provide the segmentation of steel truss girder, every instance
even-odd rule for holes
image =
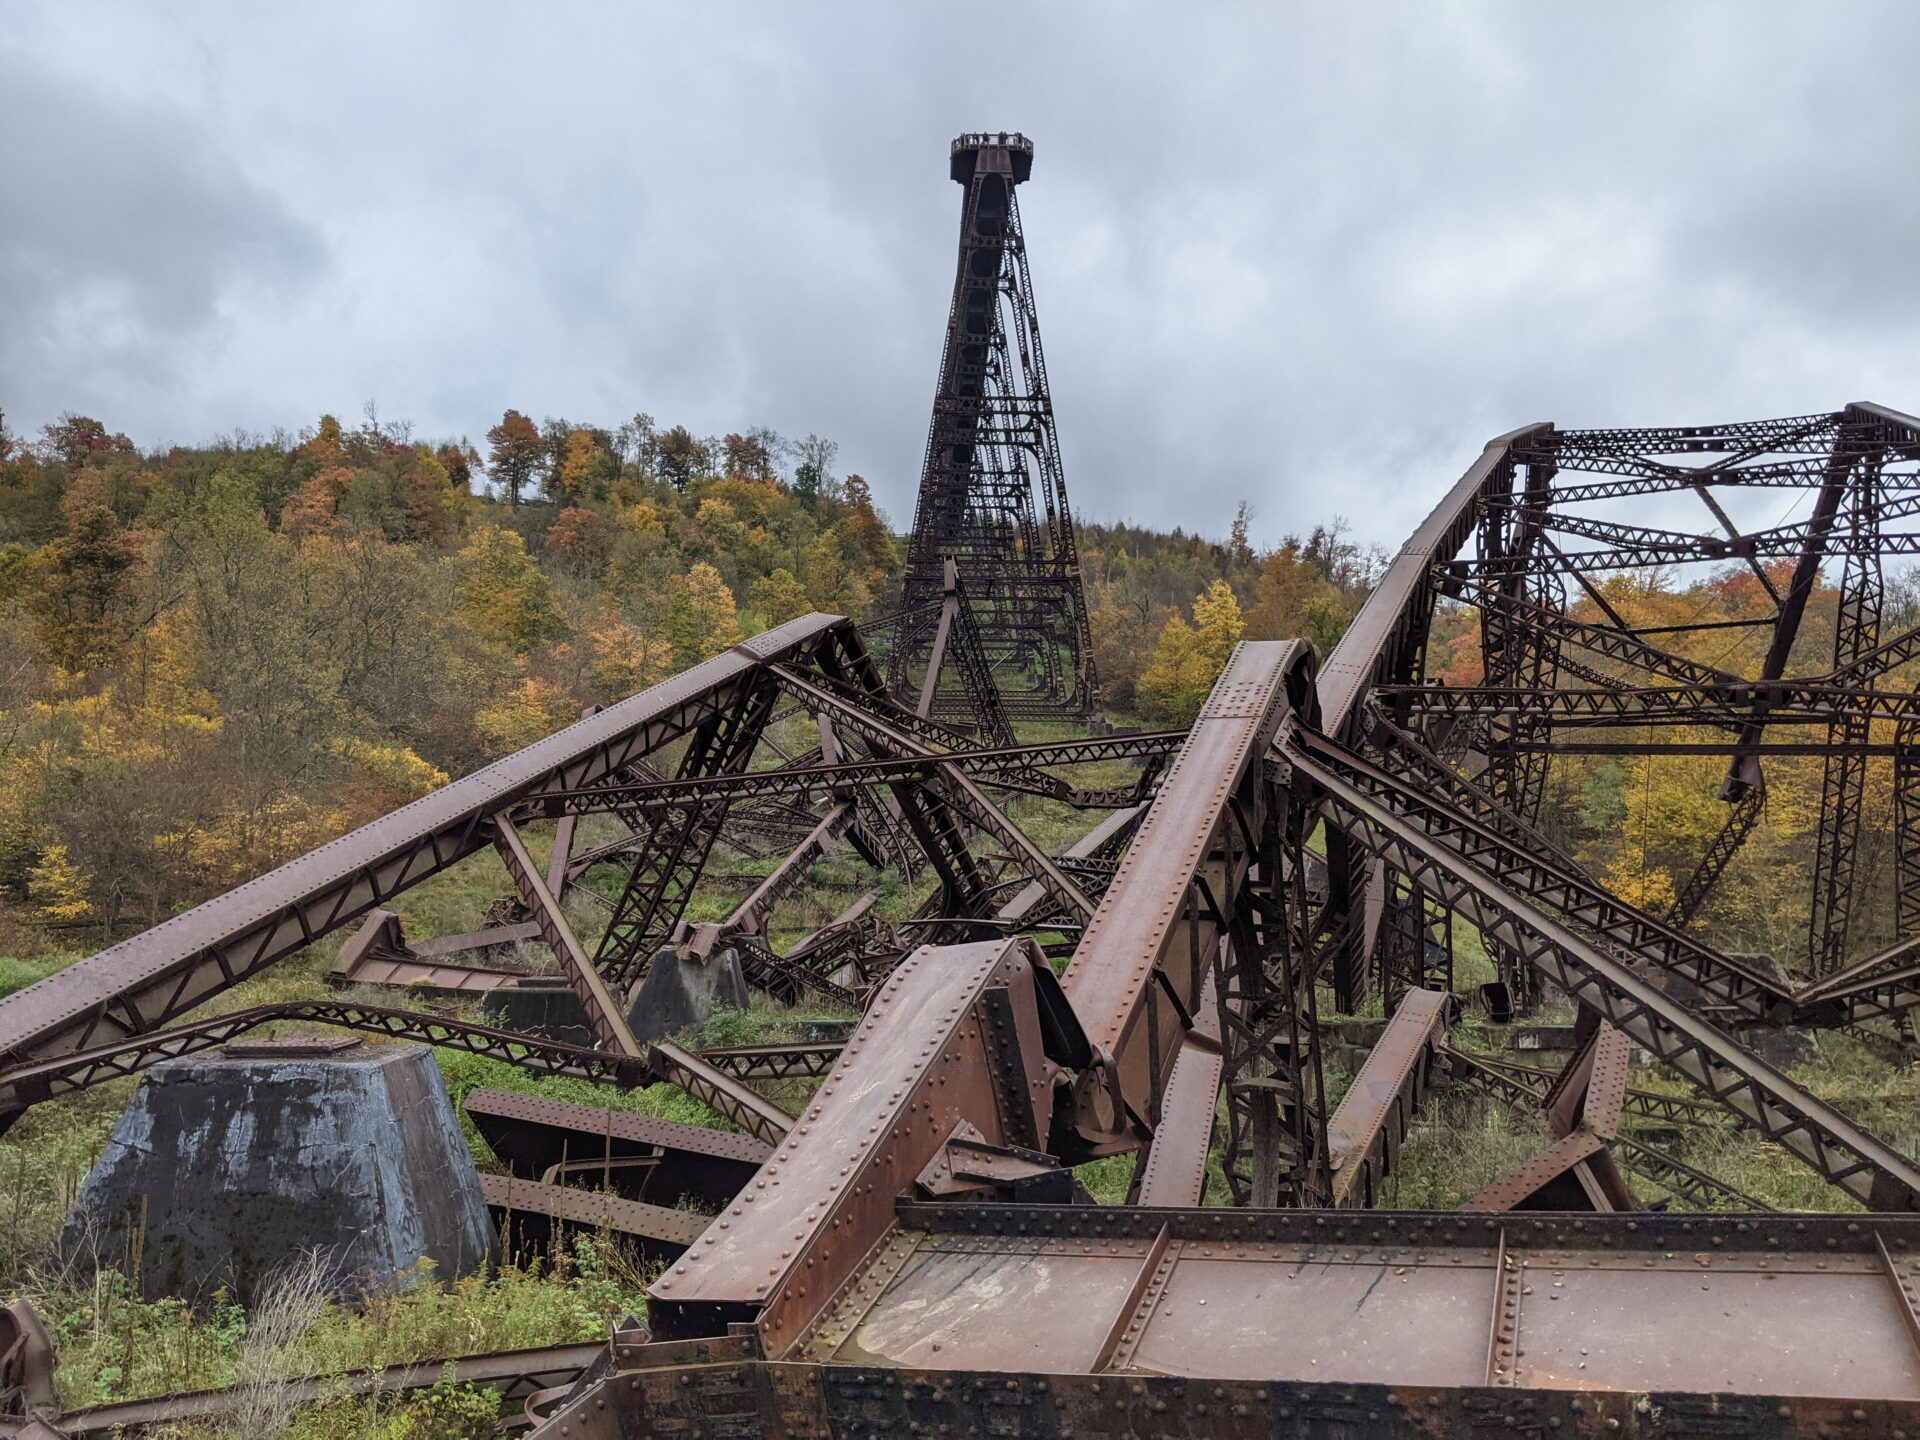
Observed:
[[[1414,878],[1494,940],[1510,946],[1554,983],[1779,1144],[1873,1209],[1905,1211],[1920,1208],[1920,1171],[1691,1012],[1633,974],[1629,967],[1592,945],[1481,869],[1387,808],[1302,748],[1292,747],[1285,758],[1323,790],[1330,824],[1340,825],[1358,844]]]
[[[895,792],[903,804],[921,806],[930,832],[935,815],[948,812],[1001,843],[1068,913],[1078,915],[1082,921],[1093,913],[1094,904],[1059,867],[994,805],[970,777],[919,738],[877,714],[846,703],[835,694],[790,667],[774,666],[771,671],[780,687],[818,712],[831,715],[836,725],[888,754],[935,762],[936,769],[925,785],[899,784]],[[962,908],[948,913],[972,914],[986,896],[970,857],[965,864],[949,862],[957,877],[968,877]],[[966,851],[958,832],[942,849],[955,859]],[[925,790],[938,797],[939,811],[923,804]]]
[[[647,826],[647,838],[633,856],[625,883],[593,956],[592,965],[612,987],[630,988],[643,978],[655,952],[679,923],[729,813],[727,796],[701,798],[668,816],[656,818]],[[772,712],[775,690],[764,676],[757,676],[732,706],[709,717],[694,730],[678,768],[682,780],[745,771]]]
[[[1132,791],[1092,790],[1073,786],[1036,767],[1088,764],[1120,759],[1163,758],[1177,749],[1186,731],[1163,731],[1002,747],[932,752],[926,755],[852,760],[662,780],[621,781],[548,796],[544,803],[573,815],[605,812],[650,814],[712,799],[814,794],[854,783],[884,783],[904,777],[922,776],[946,764],[959,766],[983,786],[1021,790],[1085,808],[1116,808],[1139,801]]]
[[[1810,972],[1817,976],[1835,973],[1845,965],[1849,929],[1854,908],[1855,869],[1866,784],[1866,756],[1849,750],[1869,741],[1872,719],[1860,703],[1868,692],[1853,687],[1853,701],[1843,706],[1827,728],[1830,753],[1826,756],[1816,852],[1808,958]],[[1870,453],[1850,494],[1849,535],[1857,542],[1845,556],[1834,644],[1834,671],[1848,671],[1877,646],[1884,592],[1882,565],[1874,543],[1879,535],[1880,499],[1877,483],[1880,456]]]
[[[1501,611],[1506,625],[1553,637],[1610,659],[1687,684],[1712,685],[1737,681],[1731,674],[1666,651],[1623,629],[1580,621],[1559,610],[1540,605],[1518,596],[1503,596],[1480,579],[1457,577],[1443,569],[1438,582],[1445,594],[1476,606],[1484,614]],[[1623,681],[1606,688],[1627,688]]]
[[[1616,899],[1532,829],[1493,803],[1487,793],[1417,747],[1401,741],[1383,746],[1385,769],[1311,734],[1298,734],[1294,744],[1431,835],[1591,933],[1600,942],[1639,962],[1651,962],[1693,983],[1714,1002],[1747,1019],[1780,1024],[1795,1014],[1793,994],[1769,975],[1716,952],[1669,925]]]
[[[1616,1158],[1625,1170],[1649,1180],[1705,1210],[1733,1208],[1762,1212],[1772,1208],[1721,1180],[1647,1144],[1636,1136],[1624,1133],[1609,1139]],[[1550,1073],[1497,1064],[1485,1058],[1449,1048],[1446,1069],[1450,1078],[1517,1110],[1535,1109],[1545,1100],[1555,1077]],[[1628,1090],[1626,1113],[1652,1119],[1693,1119],[1692,1113],[1670,1114],[1674,1097]]]
[[[1681,930],[1693,921],[1721,876],[1762,818],[1767,794],[1764,784],[1756,784],[1732,804],[1726,820],[1709,845],[1698,864],[1678,893],[1665,918],[1665,924]]]
[[[1481,718],[1523,716],[1550,723],[1557,729],[1584,726],[1649,726],[1830,725],[1857,711],[1866,719],[1900,720],[1920,716],[1920,697],[1903,693],[1784,680],[1645,688],[1555,689],[1516,687],[1381,686],[1374,691],[1383,705],[1451,717]]]
[[[741,702],[768,658],[804,658],[837,635],[857,643],[849,621],[815,614],[790,622],[607,709],[237,888],[0,1000],[0,1060],[16,1064],[89,1047],[159,1027],[493,842],[492,815],[521,807],[538,810],[543,793],[589,787]]]
[[[0,1115],[44,1100],[138,1073],[162,1061],[215,1048],[264,1025],[284,1021],[308,1022],[466,1051],[541,1072],[629,1088],[661,1079],[645,1058],[582,1047],[423,1012],[334,1001],[310,1001],[266,1005],[200,1019],[0,1071]]]

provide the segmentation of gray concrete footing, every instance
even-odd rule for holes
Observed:
[[[472,1271],[490,1257],[493,1235],[482,1189],[437,1066],[426,1047],[323,1040],[264,1041],[164,1063],[150,1070],[84,1185],[63,1235],[63,1250],[96,1257],[103,1267],[126,1266],[145,1296],[201,1301],[222,1286],[244,1300],[255,1297],[278,1270],[319,1249],[336,1294],[404,1284],[423,1258],[445,1279]]]
[[[749,1007],[750,995],[738,957],[733,948],[723,948],[707,958],[683,956],[678,947],[668,946],[656,954],[631,1005],[627,1019],[636,1039],[644,1044],[700,1027],[717,1006],[743,1010]]]

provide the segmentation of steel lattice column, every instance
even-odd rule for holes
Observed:
[[[963,135],[952,147],[951,175],[965,190],[956,280],[907,565],[904,612],[889,655],[890,685],[897,698],[911,705],[926,665],[950,561],[970,592],[990,669],[1010,715],[1021,719],[1088,715],[1096,705],[1090,631],[1015,191],[1031,172],[1033,145],[1022,135]],[[937,683],[934,715],[965,719],[966,692],[957,675]]]
[[[1845,964],[1848,935],[1853,910],[1855,874],[1867,768],[1866,754],[1836,747],[1865,745],[1872,723],[1864,707],[1848,705],[1828,729],[1829,752],[1825,761],[1809,940],[1809,966],[1815,975],[1831,974]],[[1851,669],[1877,647],[1884,592],[1882,565],[1877,546],[1879,533],[1878,456],[1868,455],[1861,466],[1858,482],[1852,491],[1849,517],[1851,546],[1846,550],[1835,636],[1834,669]]]

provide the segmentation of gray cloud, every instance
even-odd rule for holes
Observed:
[[[6,316],[7,339],[0,349],[0,393],[19,418],[45,419],[65,409],[97,411],[141,431],[165,426],[167,406],[235,331],[258,324],[284,288],[316,280],[326,258],[314,231],[241,171],[222,143],[183,108],[167,100],[126,96],[77,71],[67,72],[0,49],[0,195],[6,196],[7,219],[0,227],[0,312]]]
[[[354,412],[367,396],[427,434],[479,434],[505,406],[613,424],[638,409],[709,432],[756,423],[832,435],[900,521],[910,515],[949,288],[960,192],[943,177],[946,140],[963,128],[1023,128],[1039,147],[1022,199],[1071,489],[1082,513],[1220,532],[1244,495],[1268,537],[1342,510],[1366,539],[1396,541],[1490,435],[1524,422],[1645,423],[1799,412],[1866,396],[1915,407],[1920,196],[1909,180],[1920,132],[1916,30],[1892,1],[1825,12],[1774,4],[1578,10],[1525,6],[644,6],[504,7],[447,2],[396,9],[27,7],[0,55],[0,192],[28,232],[0,239],[0,302],[28,319],[26,342],[0,341],[0,405],[23,427],[81,407],[150,443]]]

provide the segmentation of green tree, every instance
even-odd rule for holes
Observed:
[[[66,414],[58,423],[44,427],[45,444],[58,459],[73,469],[79,469],[97,457],[118,453],[131,454],[134,448],[127,435],[108,432],[105,426],[97,420],[86,416]]]
[[[580,504],[587,499],[602,499],[618,463],[611,454],[599,444],[594,433],[585,429],[575,428],[567,436],[562,445],[557,474],[557,492],[553,498],[562,504]]]
[[[1244,630],[1242,614],[1229,584],[1217,579],[1193,603],[1194,619],[1191,623],[1177,613],[1168,620],[1155,642],[1152,658],[1136,685],[1140,705],[1151,717],[1178,724],[1190,723],[1199,711]]]
[[[704,473],[711,460],[707,448],[683,426],[676,426],[656,437],[659,472],[675,489],[684,493],[695,474]]]

